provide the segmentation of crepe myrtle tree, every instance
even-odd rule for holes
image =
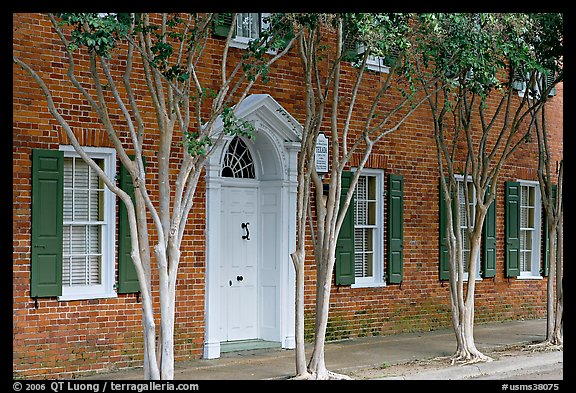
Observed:
[[[37,82],[47,101],[48,108],[80,156],[98,175],[109,189],[121,199],[126,208],[130,230],[131,256],[137,276],[142,299],[142,315],[144,342],[144,378],[149,379],[174,379],[174,323],[177,273],[181,254],[180,248],[200,175],[208,157],[225,134],[252,136],[253,125],[235,117],[234,106],[240,103],[259,79],[266,81],[268,68],[289,50],[295,38],[292,33],[276,26],[290,27],[272,16],[268,29],[251,42],[239,61],[228,55],[237,14],[68,13],[47,15],[67,62],[67,75],[72,87],[89,106],[100,122],[128,173],[135,190],[133,199],[87,155],[75,136],[75,127],[55,100],[51,88],[45,81],[48,71],[34,68],[25,56],[14,54],[12,61]],[[225,38],[219,54],[219,69],[212,80],[202,80],[207,67],[202,61],[207,42],[217,31],[221,36],[223,30]],[[155,184],[145,176],[144,156],[156,156],[158,172]],[[224,132],[215,136],[211,128],[218,117],[223,118]],[[154,121],[146,121],[142,114],[153,110]],[[153,301],[157,293],[159,306],[159,316],[154,312]],[[153,268],[158,278],[158,288],[153,288]],[[156,234],[155,244],[150,245],[152,231]],[[151,196],[152,189],[157,189],[157,199]],[[82,59],[87,59],[88,69],[83,68]],[[113,110],[121,114],[115,118],[110,115]],[[180,148],[181,154],[174,154]]]
[[[429,97],[428,101],[433,120],[440,179],[441,208],[445,213],[445,220],[440,229],[445,242],[441,245],[440,266],[444,257],[448,270],[452,322],[457,341],[457,349],[452,358],[453,362],[476,362],[493,360],[477,349],[473,336],[475,279],[479,271],[480,251],[484,250],[483,277],[493,277],[495,262],[486,252],[492,247],[487,242],[490,234],[483,235],[484,225],[493,208],[499,174],[504,163],[512,159],[515,151],[521,146],[531,141],[537,117],[533,115],[542,112],[550,86],[541,89],[537,94],[526,88],[519,94],[519,82],[526,81],[532,87],[548,69],[550,58],[544,61],[537,49],[544,53],[544,44],[536,49],[533,44],[541,28],[538,19],[528,14],[456,14],[421,14],[422,37],[418,47],[417,75],[424,75],[431,69],[443,76],[441,82],[443,87]],[[561,28],[555,36],[549,36],[546,45],[550,47],[561,45]],[[560,51],[546,51],[554,63],[558,61]],[[456,175],[463,176],[463,184],[457,185]],[[459,203],[471,208],[457,209]],[[489,108],[487,103],[491,98],[495,103]],[[468,244],[469,252],[464,253],[464,244]]]
[[[539,117],[535,122],[539,151],[538,179],[543,202],[546,232],[544,251],[543,257],[545,261],[544,269],[549,269],[543,273],[548,274],[547,291],[547,320],[545,341],[531,346],[535,348],[561,348],[563,344],[563,221],[563,204],[562,200],[563,182],[563,159],[557,161],[555,167],[551,162],[551,153],[548,141],[548,128],[546,120],[546,111],[544,107]]]
[[[349,377],[327,370],[324,357],[325,340],[328,320],[332,279],[335,263],[338,236],[351,203],[357,181],[375,145],[387,135],[397,130],[425,100],[421,86],[417,87],[407,78],[414,18],[409,14],[351,14],[289,14],[296,30],[300,32],[297,42],[304,76],[306,114],[302,135],[301,150],[298,161],[297,207],[296,214],[297,224],[296,249],[291,255],[296,274],[296,309],[295,313],[296,353],[296,379],[349,379]],[[306,258],[307,229],[311,234],[316,270],[316,294],[313,351],[307,364],[304,348],[304,266]],[[319,133],[327,130],[329,141],[329,168],[327,174],[318,174],[315,165],[315,148]],[[370,56],[384,57],[386,72],[378,75],[377,82],[367,90],[367,63]],[[356,169],[349,181],[343,188],[343,172],[354,164]],[[347,91],[341,76],[345,73],[352,75],[352,87]],[[361,98],[369,97],[368,108],[364,110],[358,102]],[[362,119],[362,126],[353,126],[353,117]],[[315,203],[315,216],[311,211],[311,203]],[[432,92],[433,86],[427,85]]]
[[[563,347],[563,197],[562,199],[564,165],[562,156],[553,162],[552,152],[549,142],[549,123],[547,119],[547,105],[543,105],[541,110],[532,112],[538,146],[538,177],[544,211],[545,241],[542,257],[544,261],[543,273],[548,276],[547,287],[547,314],[546,335],[544,341],[533,346],[542,349]],[[533,78],[526,78],[521,82],[528,90],[529,94],[537,96],[544,101],[549,100],[550,93],[563,78],[563,42],[562,38],[563,24],[563,14],[551,13],[529,15],[536,21],[538,27],[537,34],[533,34],[531,45],[543,66],[535,69],[529,69],[527,64],[524,68],[524,75],[533,75]]]

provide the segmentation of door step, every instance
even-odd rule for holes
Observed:
[[[281,342],[268,341],[257,339],[252,339],[248,340],[241,340],[222,342],[220,344],[220,353],[228,352],[232,352],[248,350],[260,349],[281,348]]]

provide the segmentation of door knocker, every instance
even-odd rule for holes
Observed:
[[[242,229],[244,229],[246,230],[246,234],[242,236],[242,239],[246,240],[250,240],[250,233],[248,228],[249,222],[246,222],[241,224]]]

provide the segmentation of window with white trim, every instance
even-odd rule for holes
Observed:
[[[540,253],[541,231],[541,206],[540,189],[537,182],[520,181],[520,274],[519,278],[540,278]]]
[[[94,170],[87,165],[71,146],[61,146],[60,150],[64,151],[63,251],[62,288],[61,300],[89,299],[115,296],[114,288],[115,276],[114,263],[115,199]],[[108,148],[86,148],[86,152],[110,178],[114,179],[115,167],[115,150]]]
[[[462,241],[462,246],[464,269],[464,280],[468,279],[468,262],[470,258],[471,246],[471,240],[468,234],[468,220],[466,211],[468,211],[468,216],[470,220],[470,226],[472,227],[475,222],[475,205],[476,207],[475,190],[470,176],[465,183],[463,176],[455,176],[457,184],[458,194],[459,223],[458,226]],[[477,272],[476,279],[481,280],[480,263],[480,253],[478,253],[477,262],[478,267]],[[468,199],[466,202],[466,193]]]
[[[383,56],[379,56],[369,55],[366,62],[366,68],[369,70],[386,73],[390,72],[390,68],[387,64],[387,59]],[[356,46],[356,53],[361,54],[365,53],[365,46],[361,44],[357,43]]]
[[[355,270],[355,283],[352,287],[371,286],[384,283],[383,274],[383,171],[364,169],[359,177],[355,190],[354,201],[354,248]]]
[[[546,74],[537,71],[535,77],[533,81],[530,80],[530,73],[526,73],[524,78],[519,78],[513,82],[512,87],[518,91],[518,95],[523,98],[527,91],[530,98],[535,99],[539,99],[540,95],[541,89],[547,89],[549,85],[553,83],[555,78],[554,73],[550,72]],[[553,87],[548,94],[548,96],[556,96],[556,89],[557,88]]]
[[[248,44],[251,40],[259,38],[261,31],[268,29],[269,25],[268,18],[271,13],[238,13],[237,16],[235,29],[235,36],[231,42],[231,46],[242,48],[244,49],[248,47]]]
[[[389,66],[385,64],[385,57],[375,56],[369,55],[367,61],[367,67],[369,70],[383,72],[388,73],[390,69],[390,67]]]

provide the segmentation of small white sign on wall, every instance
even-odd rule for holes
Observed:
[[[328,150],[328,139],[324,133],[319,133],[316,144],[315,151],[315,167],[317,173],[326,173],[329,171]]]

